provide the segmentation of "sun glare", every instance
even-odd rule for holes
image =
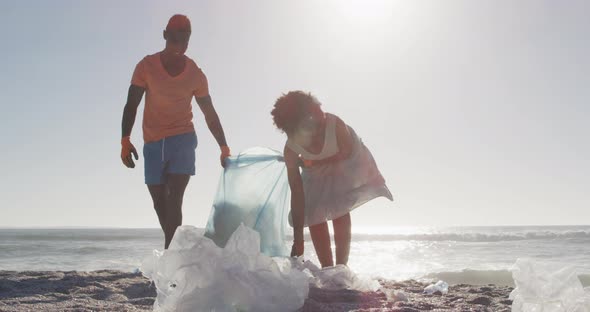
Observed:
[[[347,0],[343,1],[336,1],[331,3],[335,10],[337,12],[344,18],[348,19],[352,22],[367,23],[377,22],[387,17],[392,15],[396,1],[376,0]]]

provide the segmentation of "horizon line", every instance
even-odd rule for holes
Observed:
[[[358,225],[357,228],[368,228],[372,227],[377,229],[390,228],[418,228],[422,227],[439,228],[447,228],[462,227],[466,228],[473,227],[479,227],[483,228],[488,227],[581,227],[590,226],[590,224],[531,224],[511,225],[500,224],[496,225],[408,225],[380,226]],[[162,230],[158,227],[134,227],[112,226],[8,226],[0,225],[0,230],[21,229],[35,229],[39,230],[44,229],[106,229],[127,229],[131,230],[135,229],[139,230],[148,229]],[[199,228],[206,228],[204,227],[196,227]],[[184,225],[190,225],[189,223]]]

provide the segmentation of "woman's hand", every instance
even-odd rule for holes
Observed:
[[[304,249],[304,241],[302,240],[298,241],[294,241],[292,247],[291,253],[291,257],[298,257],[303,255]]]

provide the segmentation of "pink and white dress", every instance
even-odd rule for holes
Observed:
[[[382,196],[392,200],[392,195],[385,183],[384,179],[378,169],[374,159],[370,152],[351,127],[347,126],[353,140],[353,148],[349,157],[343,160],[310,167],[303,167],[302,172],[302,177],[305,201],[304,218],[304,227],[314,225],[338,218],[345,215],[357,207],[375,198]],[[319,154],[311,154],[292,139],[287,140],[287,147],[306,160],[322,160],[336,155],[339,151],[336,133],[336,125],[338,118],[334,115],[326,113],[326,128],[323,148]],[[292,226],[292,218],[290,213],[289,222]]]

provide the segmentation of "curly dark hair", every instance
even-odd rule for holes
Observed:
[[[314,95],[308,92],[308,93],[301,91],[290,91],[277,99],[271,112],[274,123],[278,129],[287,134],[292,134],[301,119],[314,110],[321,110],[321,104]]]

